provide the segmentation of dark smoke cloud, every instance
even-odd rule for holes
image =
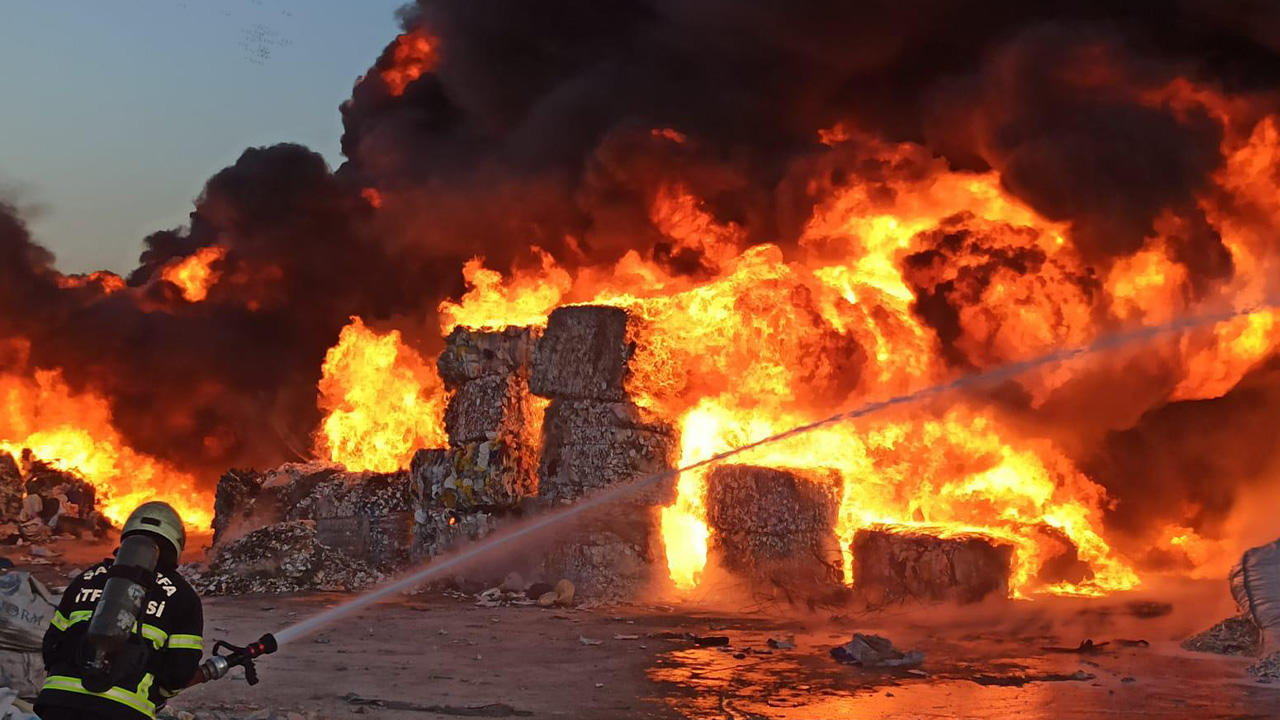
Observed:
[[[150,235],[127,292],[107,295],[95,286],[61,289],[51,260],[10,212],[0,213],[0,334],[31,339],[33,364],[63,367],[72,383],[108,394],[124,434],[136,447],[197,470],[279,462],[310,443],[320,360],[350,315],[432,328],[436,303],[461,291],[460,262],[478,253],[500,268],[531,260],[530,245],[541,246],[569,266],[608,262],[636,248],[682,273],[708,273],[709,261],[672,248],[648,218],[657,190],[676,182],[703,199],[719,221],[743,226],[748,242],[793,243],[821,194],[805,192],[809,180],[830,193],[851,176],[885,171],[855,149],[820,145],[815,131],[845,120],[884,140],[921,142],[958,168],[1001,168],[1010,189],[1046,215],[1073,223],[1089,258],[1101,263],[1135,250],[1160,212],[1174,213],[1187,231],[1172,249],[1200,284],[1229,275],[1233,268],[1193,199],[1217,164],[1221,127],[1204,115],[1183,116],[1140,102],[1135,93],[1182,74],[1237,92],[1266,94],[1280,87],[1280,10],[1242,0],[1133,0],[852,2],[817,0],[422,0],[403,11],[405,30],[424,29],[439,48],[439,64],[393,97],[377,73],[393,61],[390,46],[342,107],[346,163],[332,174],[317,155],[297,146],[252,149],[207,183],[187,227]],[[157,277],[164,264],[210,244],[226,248],[221,279],[205,303],[189,305]],[[1106,53],[1126,82],[1097,92],[1072,85],[1072,63],[1089,50]],[[941,330],[953,321],[954,296],[935,286],[932,307],[919,308]],[[992,267],[1017,263],[1033,273],[1039,258],[992,257]],[[686,141],[651,134],[654,128],[674,128]],[[980,287],[982,268],[955,282]],[[379,208],[360,193],[369,187],[380,191]]]

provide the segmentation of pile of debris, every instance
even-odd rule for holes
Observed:
[[[1014,548],[984,536],[966,535],[943,537],[895,528],[876,528],[857,531],[852,542],[855,589],[872,605],[910,600],[930,602],[947,601],[963,603],[977,602],[989,596],[1006,598]]]
[[[538,474],[538,499],[545,505],[573,503],[590,493],[674,468],[679,445],[675,426],[637,406],[626,387],[642,321],[621,307],[570,306],[553,311],[535,349],[530,378],[532,393],[550,400],[544,419]],[[544,570],[548,577],[565,577],[595,596],[625,596],[649,581],[662,556],[657,509],[674,499],[674,481],[658,485],[601,508],[558,538],[557,546],[548,553]]]
[[[1261,651],[1261,632],[1247,613],[1223,620],[1206,630],[1183,641],[1181,645],[1185,650],[1223,655],[1240,656],[1255,656]]]
[[[447,389],[453,393],[446,408],[445,423],[449,448],[419,450],[411,464],[412,485],[416,495],[414,556],[435,557],[461,542],[478,539],[492,531],[505,516],[518,514],[525,499],[537,493],[537,429],[541,422],[542,406],[529,392],[530,364],[538,334],[533,328],[509,327],[497,332],[457,328],[449,335],[437,366]]]
[[[89,482],[74,473],[57,469],[24,450],[19,459],[0,451],[0,544],[36,543],[60,534],[84,536],[99,535],[110,528],[110,523],[97,509],[96,489]]]
[[[380,581],[383,576],[370,566],[322,543],[314,522],[294,520],[269,525],[214,547],[206,566],[190,565],[180,568],[183,574],[197,591],[204,595],[232,595],[248,593],[282,593],[312,590],[349,591],[362,589]]]
[[[396,570],[407,562],[412,538],[413,492],[408,473],[349,472],[337,465],[317,463],[290,463],[264,473],[239,470],[230,471],[221,478],[215,494],[214,549],[238,536],[279,523],[303,520],[312,522],[319,542],[384,571]]]
[[[820,473],[742,465],[720,465],[708,474],[706,501],[708,523],[713,530],[714,546],[725,568],[768,590],[786,593],[791,599],[820,597],[842,587],[842,556],[835,531],[840,501],[840,481],[837,472]]]

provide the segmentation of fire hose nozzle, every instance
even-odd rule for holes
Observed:
[[[255,642],[243,647],[235,646],[223,641],[217,641],[214,646],[213,655],[201,665],[190,684],[192,686],[219,679],[226,676],[233,667],[239,666],[244,667],[246,680],[249,685],[256,685],[259,680],[254,662],[256,658],[276,652],[278,648],[278,643],[272,634],[268,633]]]

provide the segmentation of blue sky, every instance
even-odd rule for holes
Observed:
[[[299,142],[322,152],[333,167],[341,161],[339,104],[348,97],[353,83],[398,31],[394,13],[403,0],[0,0],[0,199],[19,205],[38,240],[57,254],[62,271],[126,270],[134,266],[145,234],[184,223],[203,182],[215,171],[233,162],[245,147],[287,141]]]

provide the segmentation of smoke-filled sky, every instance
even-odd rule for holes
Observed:
[[[399,29],[394,13],[404,0],[220,0],[214,3],[167,0],[3,0],[0,11],[0,198],[25,207],[35,235],[58,256],[58,267],[69,272],[108,269],[124,273],[136,265],[143,236],[187,222],[192,200],[212,173],[233,162],[247,146],[299,141],[323,154],[333,167],[340,163],[338,143],[342,128],[337,106],[350,95],[353,83]]]

